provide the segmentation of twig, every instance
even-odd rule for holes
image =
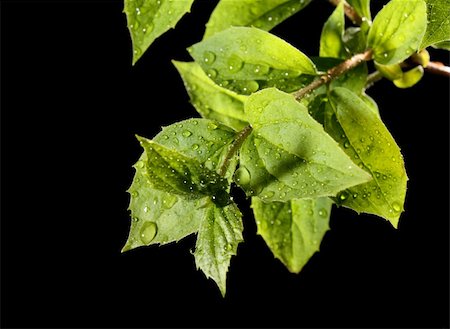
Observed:
[[[232,158],[238,149],[240,148],[242,144],[252,131],[252,127],[249,125],[244,128],[237,134],[235,139],[233,142],[230,146],[221,166],[218,173],[222,176],[225,176],[227,170],[230,162]]]
[[[327,0],[336,7],[341,1],[344,1],[344,11],[346,16],[354,23],[358,25],[362,24],[363,20],[354,9],[354,8],[349,5],[345,0]],[[439,62],[430,61],[426,67],[424,67],[426,72],[434,74],[443,76],[450,77],[450,67],[444,65],[443,63]],[[410,57],[415,63],[421,65],[419,62],[415,62],[413,57]],[[373,83],[379,80],[379,79],[372,82]]]
[[[335,6],[339,5],[340,2],[343,1],[344,5],[344,10],[345,14],[354,24],[361,25],[363,21],[362,17],[354,10],[354,8],[349,5],[345,0],[329,0],[329,2],[333,4]]]
[[[363,53],[357,54],[348,59],[334,67],[328,70],[326,74],[322,75],[319,79],[315,80],[310,84],[294,93],[293,94],[296,100],[299,100],[321,86],[329,82],[359,65],[360,64],[365,61],[369,61],[372,57],[372,51],[369,49]]]
[[[446,77],[450,77],[450,67],[444,65],[443,63],[439,62],[429,62],[427,66],[423,68],[426,70],[424,71],[426,71],[433,74],[441,75]]]

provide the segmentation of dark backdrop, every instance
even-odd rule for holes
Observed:
[[[160,327],[164,326],[365,327],[448,327],[449,259],[448,195],[449,149],[448,139],[449,83],[447,78],[427,75],[415,88],[400,90],[384,80],[368,91],[379,103],[383,119],[402,149],[410,179],[405,209],[398,231],[379,218],[334,208],[329,230],[318,252],[299,275],[290,274],[272,255],[260,237],[255,235],[255,225],[242,194],[236,198],[244,207],[245,242],[239,247],[238,256],[233,258],[228,278],[227,297],[223,300],[214,284],[197,271],[190,251],[196,239],[190,237],[175,245],[146,247],[123,254],[119,252],[127,237],[129,222],[127,189],[134,173],[131,167],[142,151],[133,134],[152,137],[165,125],[197,115],[189,103],[181,81],[170,60],[189,60],[186,47],[200,40],[208,15],[218,1],[196,0],[190,14],[179,23],[178,27],[157,40],[135,67],[131,66],[131,47],[121,1],[16,1],[1,2],[1,69],[1,325],[8,327]],[[333,9],[326,1],[316,0],[305,11],[272,30],[311,56],[317,54],[321,25]],[[448,54],[435,50],[432,55],[448,64]]]

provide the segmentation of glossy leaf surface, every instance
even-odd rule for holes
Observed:
[[[310,81],[316,73],[315,66],[307,56],[283,40],[267,32],[255,28],[243,27],[232,27],[192,46],[189,50],[192,56],[205,72],[209,73],[212,80],[224,87],[235,91],[241,94],[250,94],[262,88],[275,85],[285,90],[292,91],[297,90]]]
[[[342,58],[346,58],[346,53],[343,41],[344,32],[345,26],[345,21],[343,1],[339,3],[339,4],[325,23],[322,30],[320,41],[320,57]]]
[[[367,46],[373,50],[373,56],[375,61],[384,65],[389,65],[399,63],[407,58],[419,49],[424,34],[427,26],[427,20],[426,5],[423,0],[391,0],[376,16],[370,29],[368,37]]]
[[[308,5],[311,0],[258,0],[221,0],[216,7],[211,16],[209,21],[206,25],[205,38],[209,37],[216,33],[227,29],[233,26],[253,26],[268,31],[289,17],[293,15]]]
[[[373,179],[367,183],[352,187],[340,193],[336,199],[337,203],[360,212],[375,214],[389,220],[396,228],[403,208],[406,192],[407,177],[403,159],[398,146],[386,127],[376,114],[355,94],[343,88],[336,88],[330,92],[330,98],[332,109],[328,114],[325,125],[327,131],[341,146],[344,151],[362,168],[371,175]]]
[[[190,11],[191,6],[194,0],[180,0],[176,1],[170,0],[124,0],[124,11],[126,14],[133,45],[133,65],[139,59],[155,39],[159,37],[171,28],[175,27],[176,23],[181,19],[183,15]]]
[[[240,166],[235,175],[235,181],[250,195],[259,195],[265,201],[285,201],[298,198],[312,198],[335,195],[340,191],[351,186],[365,182],[371,179],[370,175],[354,165],[348,156],[342,151],[334,140],[324,131],[322,126],[309,115],[307,109],[296,101],[293,96],[274,89],[266,89],[250,96],[245,106],[245,110],[248,119],[253,128],[253,132],[241,147]]]
[[[179,62],[173,61],[174,64],[181,76],[183,80],[191,101],[193,105],[202,117],[218,121],[238,131],[242,129],[248,124],[245,120],[244,107],[244,103],[247,97],[224,88],[214,83],[196,62]],[[209,76],[213,75],[215,71],[210,71]]]
[[[331,211],[332,201],[328,198],[291,200],[287,202],[273,202],[265,203],[256,197],[252,197],[252,206],[257,226],[257,231],[263,238],[275,257],[279,259],[290,271],[295,273],[299,273],[315,252],[319,251],[320,243],[329,227],[329,219]]]
[[[446,0],[426,0],[427,5],[428,23],[425,35],[424,36],[420,48],[425,48],[431,45],[439,44],[441,42],[450,41],[450,1]]]

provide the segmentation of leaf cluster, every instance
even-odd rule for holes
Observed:
[[[132,219],[129,237],[122,251],[154,244],[165,244],[179,240],[191,234],[198,234],[194,254],[197,267],[216,282],[224,296],[226,289],[226,276],[232,256],[236,254],[243,237],[242,215],[230,194],[231,185],[235,184],[244,190],[251,203],[258,231],[276,257],[292,272],[298,273],[318,249],[328,227],[333,204],[384,218],[397,228],[404,205],[408,177],[400,149],[383,121],[376,102],[365,93],[368,76],[367,61],[373,60],[377,71],[400,88],[410,87],[419,81],[427,64],[426,46],[441,47],[450,41],[449,16],[449,2],[445,0],[392,0],[372,18],[369,0],[353,0],[347,2],[361,18],[361,26],[356,26],[345,20],[344,2],[340,2],[323,26],[318,57],[310,58],[292,45],[269,32],[273,27],[306,8],[310,0],[220,0],[212,14],[202,40],[188,48],[193,62],[172,61],[184,82],[192,104],[202,118],[186,120],[166,127],[152,139],[137,136],[144,152],[134,166],[136,173],[129,191]],[[191,7],[193,0],[125,0],[125,11],[133,43],[133,65],[155,39],[174,26]],[[411,68],[404,63],[412,56],[422,58],[422,64]],[[309,90],[298,97],[298,90]]]

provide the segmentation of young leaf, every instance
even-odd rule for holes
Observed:
[[[347,0],[350,6],[354,8],[354,9],[358,14],[360,16],[365,19],[370,21],[371,19],[370,4],[370,0]]]
[[[354,186],[340,193],[337,198],[338,203],[359,212],[371,213],[386,218],[397,228],[399,218],[402,211],[406,192],[407,177],[402,156],[399,148],[383,123],[369,107],[353,93],[343,88],[336,88],[330,92],[330,103],[332,108],[325,122],[326,131],[338,141],[344,151],[372,176],[373,180],[361,185]]]
[[[291,200],[285,203],[279,202],[264,203],[258,197],[252,197],[252,206],[257,226],[258,232],[263,238],[275,256],[288,268],[290,272],[299,273],[315,252],[319,251],[320,243],[329,227],[329,218],[331,210],[332,202],[329,198],[307,199],[303,199]]]
[[[425,0],[427,4],[428,21],[428,25],[420,47],[421,49],[433,45],[437,44],[444,41],[450,41],[450,1],[446,0]]]
[[[205,197],[198,199],[188,199],[181,195],[177,195],[153,188],[146,173],[147,169],[145,165],[149,159],[145,150],[134,167],[136,171],[133,182],[128,191],[131,196],[129,208],[132,214],[132,219],[129,237],[122,251],[136,248],[140,246],[158,243],[163,244],[179,240],[187,235],[197,232],[204,214],[204,208],[200,208],[210,197]],[[220,165],[228,149],[229,143],[236,135],[233,131],[212,121],[203,119],[192,119],[180,122],[164,128],[158,135],[154,137],[154,142],[176,151],[187,157],[195,158],[208,169],[215,171]],[[227,174],[229,178],[234,170],[235,163],[233,161]]]
[[[343,39],[344,47],[348,54],[352,55],[361,53],[365,52],[367,40],[367,36],[364,29],[359,27],[348,27],[344,32]]]
[[[344,31],[345,27],[344,4],[345,3],[341,2],[339,4],[325,23],[323,27],[320,39],[320,57],[342,58],[346,58],[346,53],[343,41]]]
[[[420,81],[424,74],[424,70],[423,67],[419,65],[408,71],[404,73],[400,79],[397,79],[393,81],[394,85],[399,88],[409,88],[413,86]]]
[[[450,40],[448,41],[443,41],[432,45],[433,48],[448,50],[450,51]]]
[[[392,81],[398,79],[399,79],[403,76],[403,72],[401,68],[400,64],[387,65],[383,65],[375,62],[375,68],[379,71],[382,76]]]
[[[368,36],[367,46],[373,50],[373,56],[375,61],[381,64],[388,65],[400,63],[418,50],[425,32],[427,24],[426,3],[422,0],[391,0],[377,15],[374,20]]]
[[[154,138],[154,141],[166,147],[177,151],[187,157],[194,158],[208,169],[213,171],[217,171],[222,163],[230,145],[236,134],[233,130],[215,121],[204,119],[189,119],[163,128],[161,132]],[[230,165],[229,170],[225,176],[229,179],[234,171],[234,167]]]
[[[124,11],[126,14],[133,45],[133,66],[152,43],[157,38],[163,34],[171,28],[175,27],[176,23],[181,19],[183,15],[190,11],[191,6],[194,0],[173,1],[159,0],[124,0]]]
[[[267,86],[277,84],[291,91],[296,90],[311,80],[312,76],[316,74],[315,66],[307,56],[283,40],[267,32],[255,28],[241,27],[233,27],[219,33],[189,48],[190,53],[197,63],[202,67],[205,72],[210,72],[211,79],[226,88],[242,94],[249,94]]]
[[[208,169],[196,159],[185,156],[177,151],[170,149],[155,142],[142,137],[137,137],[145,151],[148,158],[143,162],[144,170],[144,175],[152,187],[174,194],[178,194],[190,199],[194,199],[209,195],[213,195],[221,201],[226,202],[229,198],[225,191],[228,185],[226,180],[214,171]]]
[[[235,174],[235,180],[249,195],[260,195],[264,201],[283,201],[299,198],[314,198],[324,196],[334,196],[340,191],[354,185],[364,183],[371,179],[370,175],[357,167],[339,147],[335,141],[324,131],[322,126],[309,115],[306,108],[295,100],[293,96],[272,88],[261,91],[250,96],[245,105],[245,110],[248,120],[253,128],[253,132],[242,146],[240,156],[240,167]]]
[[[239,95],[229,90],[215,84],[205,73],[197,63],[191,62],[190,63],[173,61],[184,82],[185,86],[190,98],[191,102],[202,117],[218,121],[238,131],[249,124],[245,121],[244,106],[247,96]],[[213,70],[208,75],[214,75]]]
[[[188,200],[182,197],[166,192],[152,188],[145,175],[145,168],[139,164],[144,162],[147,156],[145,151],[135,167],[136,172],[133,182],[128,191],[131,196],[130,204],[128,209],[131,210],[132,218],[129,236],[122,252],[142,246],[153,244],[164,244],[177,241],[189,235],[198,231],[205,209],[199,206],[205,201],[203,199],[193,200]]]
[[[221,0],[213,11],[209,21],[206,25],[206,29],[204,39],[209,37],[216,33],[227,29],[233,26],[253,26],[268,31],[289,17],[293,15],[308,5],[311,0],[274,0],[266,1],[244,0]]]
[[[225,296],[226,288],[226,276],[230,263],[231,257],[237,253],[238,244],[243,241],[242,232],[243,230],[242,215],[236,205],[232,203],[224,207],[219,207],[211,202],[206,210],[206,215],[199,229],[196,246],[194,254],[197,267],[203,271],[208,278],[212,278],[217,284],[223,296]]]

